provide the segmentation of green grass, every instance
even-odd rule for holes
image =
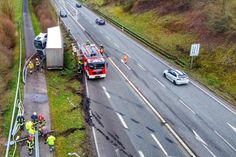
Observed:
[[[75,75],[75,63],[74,59],[70,50],[65,52],[65,69],[62,71],[47,71],[46,74],[47,86],[49,99],[51,120],[52,124],[52,130],[55,130],[57,135],[60,133],[72,128],[85,128],[85,124],[82,110],[79,105],[81,100],[81,96],[75,93],[81,93],[81,88],[80,83],[76,80]],[[56,157],[66,157],[68,152],[76,152],[81,155],[85,152],[85,147],[87,147],[87,139],[86,135],[85,130],[79,130],[73,133],[72,133],[67,136],[57,136],[56,147]],[[73,106],[68,103],[67,98],[69,98],[78,108],[73,111]],[[66,38],[65,42],[69,44],[71,41]]]
[[[17,32],[18,36],[17,35],[16,45],[14,49],[14,64],[11,70],[8,71],[12,74],[12,78],[10,82],[8,87],[9,87],[4,96],[2,102],[3,100],[3,119],[4,123],[2,123],[3,131],[3,136],[6,140],[8,137],[8,133],[10,126],[11,118],[13,107],[14,100],[15,96],[16,88],[18,76],[19,63],[20,55],[19,48],[20,50],[20,45],[19,41],[20,35],[19,37],[19,32]],[[13,0],[14,5],[15,13],[14,21],[18,22],[19,20],[21,23],[22,15],[22,4],[23,0]],[[22,68],[24,64],[24,44],[22,39]],[[2,155],[6,152],[5,151],[1,144],[0,148],[0,152],[3,152],[4,152]],[[23,40],[23,31],[21,28],[21,36]],[[21,90],[22,92],[23,87],[22,83],[20,88]],[[10,155],[12,152],[12,150],[10,150]],[[18,156],[16,155],[15,155],[16,157]],[[17,28],[17,23],[16,26]],[[1,157],[1,153],[0,154]]]
[[[37,35],[41,32],[40,29],[40,23],[39,23],[37,18],[33,11],[32,0],[29,0],[28,3],[29,11],[32,24],[35,35]]]

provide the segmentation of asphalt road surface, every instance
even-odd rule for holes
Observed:
[[[138,43],[113,26],[107,23],[105,26],[99,26],[95,24],[95,20],[98,16],[85,7],[79,8],[75,8],[75,1],[71,0],[67,1],[59,1],[55,4],[58,10],[63,9],[67,10],[69,16],[62,19],[70,29],[72,34],[78,37],[78,41],[86,41],[87,37],[91,38],[98,44],[102,43],[104,45],[106,52],[118,67],[141,92],[145,97],[164,118],[167,122],[189,146],[197,156],[209,157],[213,156],[226,157],[236,156],[236,110],[226,103],[218,98],[212,93],[194,81],[191,80],[190,84],[182,86],[175,86],[163,77],[163,71],[171,66]],[[109,63],[108,76],[105,80],[88,81],[88,86],[89,96],[91,100],[91,108],[96,126],[95,138],[96,148],[99,156],[112,156],[108,153],[113,153],[117,156],[127,155],[152,157],[159,156],[187,156],[183,149],[156,117],[147,105],[141,99],[121,76],[119,72]],[[127,66],[123,64],[121,60],[125,52],[129,58]],[[117,146],[112,144],[110,139],[119,139],[119,143],[123,143]],[[108,141],[105,135],[110,135]],[[125,149],[125,153],[120,147]]]
[[[36,112],[43,115],[46,121],[46,127],[50,130],[51,127],[49,109],[47,92],[45,76],[43,73],[35,72],[31,75],[26,76],[26,82],[24,86],[24,102],[23,100],[24,106],[24,114],[26,121],[31,119],[31,115],[35,112]],[[24,39],[26,60],[36,52],[33,43],[35,37],[30,18],[28,8],[28,0],[24,0],[23,3],[23,19]],[[43,139],[40,139],[39,148],[39,150],[40,156],[45,157],[53,157],[53,153],[50,153],[49,150],[48,146],[45,144]],[[21,145],[20,150],[20,157],[28,157],[28,150],[26,142]],[[23,136],[27,136],[28,135],[25,130],[22,134]]]

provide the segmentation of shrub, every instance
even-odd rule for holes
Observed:
[[[10,20],[13,20],[14,16],[14,8],[12,0],[2,0],[4,1],[0,2],[1,8],[1,12],[7,16]]]

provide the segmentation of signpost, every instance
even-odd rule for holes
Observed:
[[[191,58],[190,69],[192,69],[193,59],[194,56],[198,56],[199,55],[200,45],[201,44],[192,44],[191,47],[190,53],[190,57],[193,57]]]

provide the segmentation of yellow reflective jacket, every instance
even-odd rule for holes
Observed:
[[[46,142],[47,142],[48,145],[54,145],[54,141],[57,139],[55,137],[51,135],[51,136],[48,137]]]

